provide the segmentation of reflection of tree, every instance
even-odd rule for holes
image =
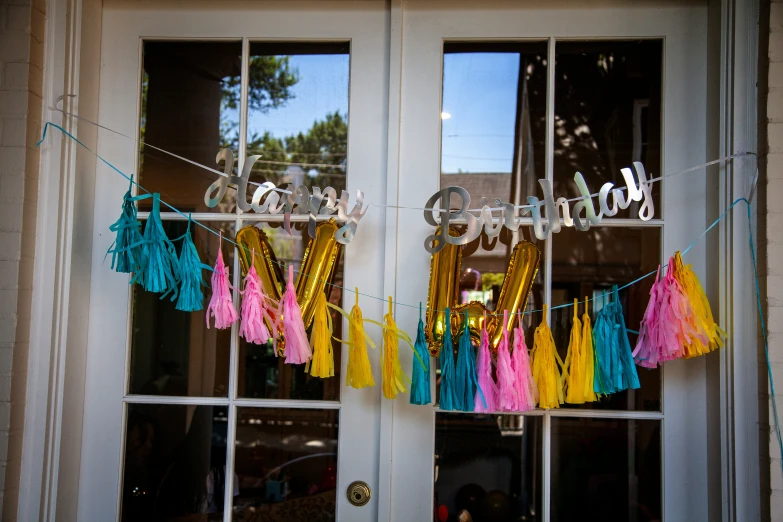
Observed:
[[[250,57],[248,72],[248,101],[249,109],[265,113],[274,108],[279,108],[295,95],[289,90],[300,80],[297,69],[291,69],[289,64],[290,56],[282,56],[260,55]],[[223,84],[222,95],[224,106],[229,109],[235,110],[239,108],[241,76],[230,76]]]

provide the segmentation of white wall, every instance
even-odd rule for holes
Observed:
[[[39,155],[34,146],[41,128],[43,43],[45,31],[45,0],[4,0],[0,5],[0,504],[2,508],[2,520],[15,521],[20,470],[27,360],[29,342],[33,263],[37,204]]]

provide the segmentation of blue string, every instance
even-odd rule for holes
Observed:
[[[762,331],[763,342],[768,373],[776,432],[781,453],[783,455],[783,440],[777,407],[774,381],[769,353],[768,337],[761,298],[755,246],[753,238],[751,208],[750,202],[745,198],[740,198],[735,201],[709,226],[680,253],[686,255],[705,235],[722,221],[736,205],[741,202],[746,203],[749,232],[749,247],[753,265],[758,314]],[[41,139],[36,143],[36,147],[40,146],[46,137],[49,125],[53,126],[88,151],[114,171],[148,194],[151,193],[133,180],[131,176],[127,175],[60,126],[51,122],[46,122]],[[618,290],[623,290],[657,273],[656,269],[618,288]],[[385,301],[387,299],[360,292],[327,282],[326,284],[370,298]],[[161,203],[183,217],[189,216],[161,199]],[[216,235],[220,234],[196,220],[191,220],[195,224]],[[573,302],[550,307],[550,311],[574,306]],[[599,298],[604,299],[609,294],[605,293],[577,303],[586,303]],[[228,238],[223,238],[228,242],[250,253],[250,250]],[[535,310],[525,311],[523,315],[529,315],[540,312],[544,309]],[[400,306],[415,308],[417,306],[405,303],[393,302]],[[783,473],[783,459],[780,466]],[[310,277],[307,273],[303,275]]]

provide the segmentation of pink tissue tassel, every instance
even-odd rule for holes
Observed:
[[[515,385],[515,377],[511,361],[509,349],[508,315],[508,311],[504,310],[504,318],[502,336],[498,345],[497,364],[497,375],[498,397],[497,406],[499,411],[518,411],[519,406],[519,402]]]
[[[479,351],[477,357],[477,365],[478,385],[481,391],[475,395],[474,411],[484,413],[489,413],[497,411],[497,387],[493,379],[493,362],[491,353],[489,349],[489,342],[486,327],[483,327],[481,334]],[[486,325],[486,314],[485,312],[484,325]],[[482,394],[484,399],[482,402]]]
[[[674,276],[672,270],[668,269],[666,274],[662,280],[658,280],[660,272],[660,266],[656,280],[650,291],[650,299],[641,324],[637,345],[633,353],[636,364],[643,367],[654,368],[664,361],[682,358],[685,345],[691,343],[693,338],[699,335],[693,326],[688,316],[693,314],[688,299],[679,283]],[[670,259],[669,266],[674,267],[674,261]]]
[[[207,329],[210,325],[210,313],[214,316],[216,329],[228,329],[238,319],[238,315],[234,307],[230,290],[228,271],[223,260],[222,249],[219,249],[217,261],[211,279],[212,295],[206,313],[206,319]]]
[[[533,410],[537,402],[537,388],[532,376],[532,372],[529,362],[528,350],[525,341],[522,326],[521,315],[519,318],[519,325],[514,330],[513,352],[511,356],[511,363],[514,374],[515,381],[514,385],[518,399],[518,411],[526,411]]]
[[[288,280],[285,292],[280,302],[280,312],[283,318],[283,331],[285,338],[285,362],[289,364],[300,364],[307,363],[312,357],[312,351],[308,341],[300,307],[297,301],[296,292],[294,285],[294,278],[293,265],[288,265]]]
[[[245,280],[245,284],[241,310],[241,322],[239,334],[249,342],[256,344],[266,344],[270,338],[270,333],[264,322],[264,318],[266,310],[266,296],[263,291],[262,283],[252,263]]]

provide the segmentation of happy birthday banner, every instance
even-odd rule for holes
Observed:
[[[557,408],[562,404],[592,402],[605,395],[639,387],[636,365],[652,368],[670,360],[704,355],[721,347],[726,334],[714,320],[706,295],[691,267],[682,263],[680,251],[656,272],[640,277],[623,288],[656,274],[635,349],[631,347],[616,284],[592,325],[587,303],[580,321],[577,301],[553,308],[574,306],[573,326],[565,360],[559,357],[547,319],[548,305],[543,306],[544,319],[535,331],[533,349],[527,350],[520,319],[541,257],[537,248],[525,240],[514,248],[498,302],[499,308],[490,314],[482,303],[456,304],[454,291],[460,270],[462,246],[482,232],[496,236],[500,229],[484,200],[477,218],[470,213],[468,192],[458,187],[448,187],[435,194],[424,209],[427,222],[438,227],[425,246],[433,251],[426,322],[421,309],[415,342],[394,323],[392,296],[383,323],[362,317],[356,290],[356,301],[350,313],[327,301],[326,294],[336,285],[331,281],[343,245],[352,239],[363,213],[361,191],[353,210],[349,213],[347,192],[337,201],[335,191],[290,187],[282,191],[270,184],[257,189],[250,207],[253,211],[309,214],[309,241],[297,280],[290,264],[284,290],[282,271],[263,232],[253,226],[240,229],[236,241],[224,238],[239,249],[244,281],[240,312],[234,308],[228,271],[220,249],[214,270],[201,263],[189,232],[191,222],[224,239],[222,235],[153,195],[61,127],[47,121],[40,144],[51,124],[130,182],[119,219],[110,228],[117,236],[109,251],[114,271],[131,274],[130,282],[175,301],[178,310],[193,311],[203,309],[203,269],[212,270],[210,299],[207,309],[207,327],[228,328],[239,321],[239,335],[256,344],[272,343],[288,364],[304,364],[312,377],[328,378],[334,375],[333,340],[349,346],[346,385],[356,388],[375,386],[366,346],[376,347],[364,328],[365,322],[382,327],[382,391],[391,400],[411,386],[410,403],[431,404],[430,355],[439,357],[441,372],[439,404],[441,410],[492,412],[523,412],[536,408]],[[581,174],[574,175],[580,194],[572,214],[566,198],[553,199],[549,182],[540,179],[545,201],[529,196],[525,207],[495,201],[501,212],[500,224],[514,231],[518,225],[516,208],[532,214],[536,236],[541,239],[559,231],[561,221],[582,231],[629,206],[631,201],[640,201],[639,219],[650,220],[654,212],[649,184],[662,178],[647,180],[641,163],[634,163],[639,186],[629,168],[622,171],[627,187],[616,189],[609,182],[600,189],[598,214]],[[687,252],[741,202],[746,204],[758,307],[773,399],[774,391],[759,284],[748,198],[739,198],[682,252]],[[161,204],[188,218],[188,232],[172,240],[166,237],[160,216]],[[231,182],[244,193],[250,166],[239,177],[224,175],[209,188],[204,200],[218,202]],[[410,381],[401,369],[398,352],[399,340],[409,345],[415,355]],[[331,310],[343,315],[349,324],[349,340],[334,339]],[[136,201],[152,197],[152,208],[143,230],[137,215]],[[351,223],[340,228],[334,218],[319,223],[316,216],[336,213]],[[461,218],[469,225],[462,236],[448,223]],[[450,213],[451,193],[462,197],[461,209]],[[749,153],[742,153],[682,171],[687,172]],[[233,155],[221,151],[218,158],[233,166]],[[783,450],[776,405],[773,401],[779,443]],[[288,194],[283,203],[272,195],[279,191]],[[548,220],[543,224],[540,206],[545,206]],[[133,185],[146,194],[132,196]],[[182,241],[178,256],[172,241]],[[246,197],[240,197],[237,205],[247,205]]]

